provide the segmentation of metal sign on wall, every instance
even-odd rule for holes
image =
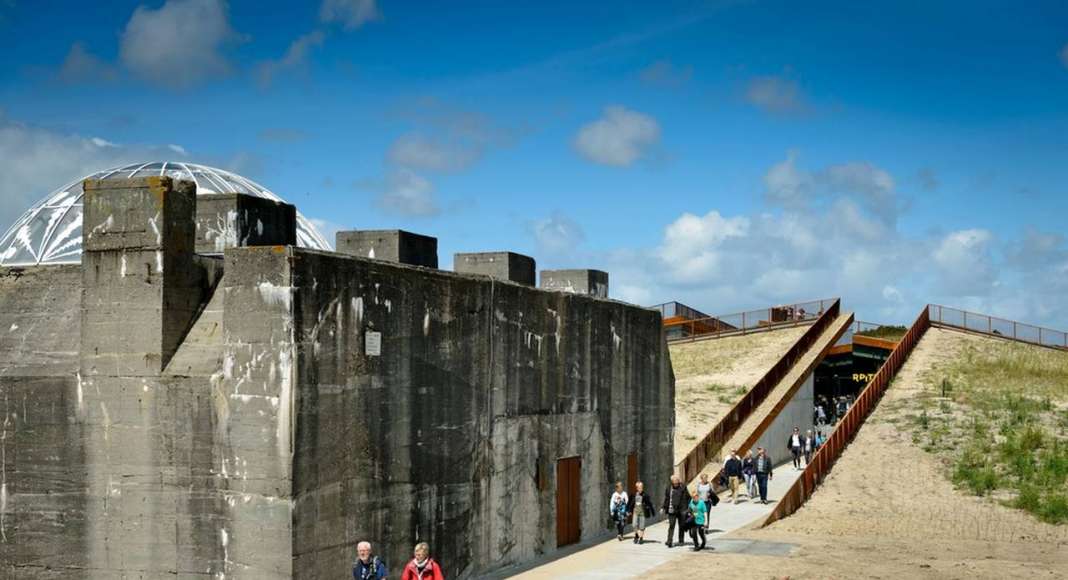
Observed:
[[[381,332],[367,331],[365,334],[365,354],[368,356],[381,356]]]

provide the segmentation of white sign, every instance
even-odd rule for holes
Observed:
[[[381,356],[381,332],[367,331],[365,334],[365,354],[368,356]]]

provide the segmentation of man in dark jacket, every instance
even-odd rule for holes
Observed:
[[[770,456],[768,456],[764,448],[758,446],[758,452],[757,456],[754,460],[754,471],[758,485],[761,504],[767,504],[767,495],[768,481],[773,475],[773,462]]]
[[[724,466],[724,472],[728,479],[728,483],[731,494],[731,499],[736,505],[738,502],[738,488],[742,478],[742,462],[735,451],[732,451]]]
[[[358,557],[353,565],[353,578],[356,580],[376,580],[385,579],[387,576],[386,565],[376,556],[372,555],[372,548],[370,543],[365,541],[360,541],[357,547],[357,553]]]
[[[675,530],[678,525],[678,540],[680,545],[685,545],[684,538],[685,532],[683,528],[685,517],[689,510],[689,494],[677,475],[672,475],[670,484],[666,489],[662,508],[663,512],[667,514],[669,525],[666,544],[669,549],[673,546],[672,538]]]

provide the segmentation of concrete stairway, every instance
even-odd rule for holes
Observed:
[[[164,371],[164,376],[192,377],[197,376],[210,376],[221,369],[223,348],[223,305],[225,293],[220,283],[204,309],[200,314]]]
[[[763,401],[737,429],[709,464],[704,471],[710,474],[718,473],[727,454],[734,448],[742,455],[756,443],[794,396],[807,377],[815,368],[834,344],[845,332],[853,322],[854,313],[848,312],[840,315],[823,331],[819,337],[790,370],[775,386]],[[776,457],[775,449],[770,454],[777,463],[781,463],[786,457]]]

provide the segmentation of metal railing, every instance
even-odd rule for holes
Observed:
[[[791,347],[718,423],[699,441],[675,467],[675,472],[687,482],[693,480],[730,438],[755,409],[761,405],[767,396],[818,339],[829,325],[838,318],[840,310],[840,302],[838,298],[820,302],[822,308],[820,316]]]
[[[913,349],[931,325],[929,308],[925,306],[916,320],[835,428],[827,440],[817,451],[798,479],[778,502],[763,524],[767,525],[797,511],[820,484],[880,399],[896,374],[904,364]]]
[[[708,315],[684,304],[673,301],[649,307],[653,309],[660,311],[663,319],[678,317],[689,319],[695,319],[708,318]]]
[[[928,314],[932,324],[956,328],[1042,346],[1063,349],[1068,348],[1068,333],[1061,331],[1032,325],[939,305],[927,305]]]
[[[837,299],[831,298],[721,315],[701,317],[665,323],[665,336],[669,342],[720,337],[809,323],[819,318]],[[668,305],[679,303],[668,303],[654,307],[661,309],[662,315]],[[672,317],[665,315],[665,320]]]

